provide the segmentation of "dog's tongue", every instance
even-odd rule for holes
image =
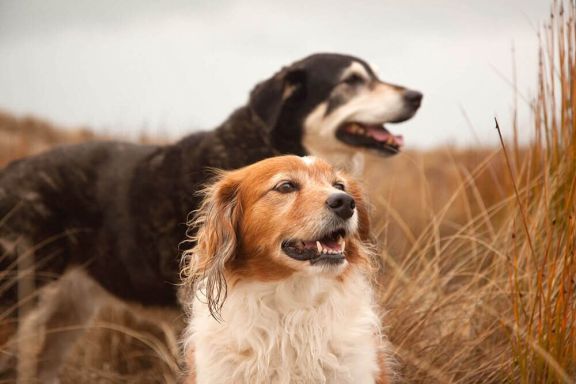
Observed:
[[[392,134],[382,126],[366,126],[366,128],[371,137],[378,141],[385,142],[389,142],[391,139],[397,146],[403,146],[404,140],[402,135],[394,135]]]

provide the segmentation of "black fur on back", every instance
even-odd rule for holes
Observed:
[[[211,168],[232,169],[241,167],[269,157],[287,153],[304,155],[302,124],[306,116],[326,98],[338,80],[340,72],[353,61],[364,62],[354,57],[332,54],[318,54],[306,58],[282,69],[271,78],[257,85],[251,93],[247,105],[238,109],[220,126],[213,131],[191,134],[173,145],[155,146],[110,142],[90,143],[61,147],[36,156],[13,162],[0,172],[0,269],[4,277],[13,277],[16,255],[33,249],[37,286],[56,278],[72,265],[81,265],[105,288],[117,297],[147,305],[177,306],[176,294],[179,260],[179,243],[185,239],[187,215],[199,206],[198,190],[211,178]],[[2,286],[2,306],[11,306],[16,300],[16,285],[8,278],[10,287]]]

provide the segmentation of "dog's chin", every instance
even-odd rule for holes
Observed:
[[[281,248],[284,254],[293,259],[299,261],[306,262],[313,266],[330,267],[336,267],[345,264],[346,260],[345,254],[346,240],[346,231],[342,228],[325,233],[317,238],[307,239],[293,239],[282,241]]]

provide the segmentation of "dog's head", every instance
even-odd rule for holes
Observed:
[[[384,124],[398,123],[410,119],[420,107],[422,94],[416,91],[381,81],[371,67],[359,58],[337,54],[315,54],[284,68],[271,78],[257,85],[251,94],[249,106],[271,131],[271,135],[277,147],[286,146],[285,150],[298,153],[297,146],[303,144],[308,153],[319,155],[332,161],[335,156],[352,155],[359,150],[367,150],[384,155],[392,155],[398,153],[403,143],[402,136],[393,135]]]
[[[322,160],[312,157],[283,156],[265,160],[239,170],[222,173],[215,182],[206,189],[205,199],[191,225],[198,228],[195,247],[186,252],[184,274],[190,282],[200,280],[212,314],[217,314],[226,296],[226,287],[239,281],[277,281],[298,274],[340,279],[345,279],[350,270],[369,266],[368,252],[365,246],[369,230],[368,215],[361,190],[357,184]]]

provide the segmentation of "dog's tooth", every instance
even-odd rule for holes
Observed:
[[[342,239],[341,246],[341,252],[343,253],[345,249],[345,244],[346,246],[345,240]]]
[[[316,245],[318,250],[318,253],[322,253],[322,248],[323,250],[321,243],[318,241],[316,241]]]

